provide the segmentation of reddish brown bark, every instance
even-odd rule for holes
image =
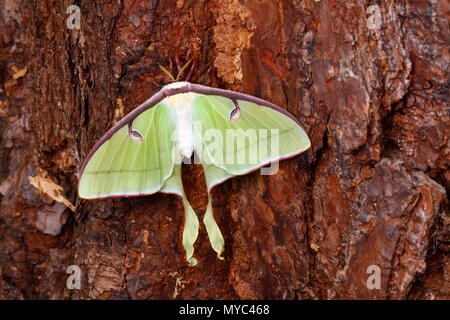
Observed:
[[[448,190],[450,186],[449,158],[450,114],[448,93],[449,37],[446,1],[363,1],[359,0],[257,1],[220,0],[204,1],[106,1],[0,0],[0,299],[118,299],[265,298],[290,299],[450,299]],[[282,162],[278,174],[266,177],[255,173],[228,181],[214,190],[214,211],[226,241],[225,261],[217,260],[203,228],[196,244],[197,268],[186,266],[181,241],[183,218],[182,203],[174,196],[158,194],[134,199],[84,201],[77,198],[77,172],[93,143],[116,121],[158,90],[151,81],[163,78],[157,64],[166,64],[177,50],[183,58],[188,50],[198,60],[192,82],[240,91],[266,99],[292,112],[308,130],[313,146],[306,154]],[[208,201],[201,166],[184,166],[183,178],[192,207],[202,216]],[[77,205],[76,213],[42,195],[28,182],[28,177],[43,173],[63,188],[65,197]],[[82,290],[66,289],[66,267],[77,264],[82,270]],[[73,3],[81,8],[81,30],[66,28],[66,8]],[[381,289],[370,290],[366,285],[368,266],[381,267]]]

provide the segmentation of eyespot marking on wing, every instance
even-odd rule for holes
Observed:
[[[234,121],[239,119],[241,114],[240,107],[237,101],[233,99],[232,100],[233,102],[235,107],[230,113],[229,120]]]
[[[128,135],[132,142],[138,143],[142,142],[143,138],[142,134],[139,131],[135,130],[132,129],[131,125],[128,125]]]

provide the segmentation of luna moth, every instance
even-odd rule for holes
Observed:
[[[287,111],[265,100],[242,93],[185,82],[175,82],[167,85],[123,118],[103,135],[86,157],[80,171],[79,196],[85,199],[95,199],[149,195],[158,192],[178,195],[182,200],[185,213],[185,222],[183,230],[182,241],[186,254],[186,260],[192,265],[196,264],[193,245],[198,235],[199,221],[196,214],[187,200],[182,184],[181,173],[182,160],[191,159],[194,153],[203,166],[208,192],[208,203],[203,222],[211,244],[220,260],[224,249],[224,239],[213,214],[211,196],[211,189],[230,178],[246,174],[280,160],[298,155],[310,147],[310,140],[297,119]]]

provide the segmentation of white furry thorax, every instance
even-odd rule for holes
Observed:
[[[168,89],[172,89],[181,88],[189,84],[189,82],[183,81],[179,81],[177,82],[173,82],[166,85],[161,89],[163,90]]]
[[[181,152],[184,157],[190,158],[193,152],[194,148],[193,122],[192,119],[192,106],[195,94],[191,92],[184,93],[180,93],[169,96],[164,99],[175,118],[176,129],[175,134],[177,149]],[[178,84],[182,84],[184,82],[177,82],[168,85],[173,87]]]

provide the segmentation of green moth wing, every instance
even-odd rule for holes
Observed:
[[[198,235],[198,228],[199,224],[197,216],[186,199],[181,180],[181,165],[175,163],[175,154],[171,154],[176,148],[172,135],[175,130],[175,124],[171,110],[161,102],[155,106],[144,111],[135,118],[130,125],[124,125],[104,141],[98,148],[94,148],[95,152],[89,155],[79,181],[79,197],[86,199],[96,199],[116,197],[126,197],[152,194],[158,192],[171,193],[182,197],[185,211],[185,226],[183,230],[183,243],[186,253],[186,258],[191,265],[196,265],[196,260],[192,257],[194,250],[193,245]]]
[[[198,95],[193,103],[192,117],[194,122],[196,135],[196,143],[195,150],[201,155],[208,191],[218,184],[232,177],[248,173],[270,163],[294,156],[310,148],[310,141],[306,133],[300,125],[291,117],[271,107],[263,106],[253,102],[216,95]],[[224,240],[219,228],[213,217],[211,198],[210,196],[204,219],[204,223],[212,246],[220,258],[224,248]],[[238,110],[238,116],[234,115]]]
[[[164,193],[169,193],[178,195],[182,198],[185,214],[185,221],[183,229],[182,242],[184,248],[186,253],[186,259],[192,267],[197,264],[197,260],[193,256],[194,250],[193,246],[198,236],[199,223],[198,218],[191,206],[187,200],[183,187],[182,183],[181,174],[181,164],[175,164],[174,169],[172,175],[166,181],[164,187],[160,191]]]
[[[212,164],[233,176],[246,174],[269,163],[294,156],[310,148],[310,141],[306,133],[298,123],[287,115],[272,108],[259,105],[256,103],[243,100],[235,100],[225,97],[213,95],[198,95],[193,104],[193,121],[203,128],[197,128],[196,132],[200,132],[196,141],[196,150],[202,150],[204,160],[212,162]],[[230,121],[231,114],[237,105],[240,109],[240,117]]]
[[[174,160],[171,153],[174,147],[174,143],[171,138],[175,127],[170,111],[164,104],[160,103],[139,115],[132,123],[132,130],[135,136],[131,135],[129,126],[123,126],[101,145],[89,159],[81,175],[79,185],[79,197],[87,199],[107,198],[117,196],[132,196],[152,194],[162,189],[165,182],[172,174],[174,166]]]

